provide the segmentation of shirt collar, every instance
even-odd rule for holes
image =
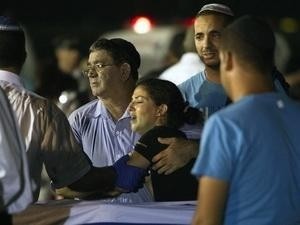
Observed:
[[[103,101],[98,100],[97,103],[97,105],[95,111],[93,113],[90,113],[90,115],[92,114],[92,116],[95,117],[99,117],[100,115],[111,119],[111,116],[107,110],[102,102]],[[126,118],[130,118],[129,109],[129,107],[128,107],[122,116],[119,120],[125,119]]]
[[[24,87],[24,85],[22,83],[20,76],[17,75],[17,74],[4,70],[0,70],[0,79],[1,81],[5,81],[13,84],[20,87]]]

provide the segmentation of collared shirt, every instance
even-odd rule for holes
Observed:
[[[53,183],[56,188],[67,186],[77,180],[89,171],[90,167],[90,163],[82,150],[81,146],[77,143],[71,130],[68,121],[62,111],[55,105],[46,99],[36,94],[25,89],[22,84],[18,75],[0,69],[0,85],[6,93],[14,111],[23,136],[25,140],[27,155],[29,162],[30,172],[37,186],[34,195],[36,201],[39,193],[42,166],[44,162],[48,174]]]
[[[180,61],[170,67],[163,72],[159,77],[159,79],[166,80],[168,80],[172,82],[177,85],[178,85],[182,83],[201,71],[205,68],[203,63],[199,57],[197,53],[191,52],[186,52],[188,53],[184,53],[180,59]]]
[[[114,121],[108,111],[100,100],[95,100],[75,110],[70,116],[69,120],[77,141],[82,145],[85,152],[88,155],[94,166],[98,167],[109,166],[116,162],[119,158],[133,150],[135,144],[140,137],[141,136],[131,130],[130,123],[130,116],[127,110],[118,121]],[[152,201],[152,196],[145,186],[136,193],[123,194],[116,198],[106,200],[112,202],[131,203],[135,202],[135,203],[147,201]]]
[[[102,102],[98,100],[95,100],[74,111],[69,117],[69,121],[78,142],[82,145],[85,152],[89,157],[95,167],[102,167],[111,165],[124,155],[132,151],[136,142],[141,136],[131,130],[129,114],[127,110],[118,121],[114,121]]]
[[[2,89],[0,87],[0,105],[1,109],[0,118],[0,185],[0,194],[1,198],[0,205],[0,212],[5,210],[10,214],[19,212],[23,210],[33,201],[32,190],[32,185],[30,177],[25,149],[25,145],[17,124],[15,120],[14,114],[11,109],[11,107]]]

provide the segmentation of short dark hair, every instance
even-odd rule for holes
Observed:
[[[0,67],[16,67],[21,68],[24,63],[26,58],[25,39],[25,35],[23,30],[0,30]]]
[[[222,33],[220,49],[223,50],[229,50],[237,54],[240,59],[252,65],[259,71],[263,73],[269,73],[273,70],[274,66],[274,59],[275,39],[274,34],[271,28],[266,21],[259,17],[255,16],[246,15],[238,19],[224,29]]]
[[[168,106],[167,117],[167,126],[177,128],[181,127],[185,122],[189,124],[194,124],[198,122],[202,122],[202,115],[200,111],[195,108],[189,107],[188,103],[184,101],[184,99],[178,87],[173,83],[169,81],[152,78],[147,79],[143,79],[138,82],[136,86],[140,86],[144,87],[156,105],[166,104]]]
[[[91,46],[89,50],[91,52],[102,50],[106,50],[111,56],[116,63],[127,63],[130,65],[131,69],[131,75],[135,82],[136,81],[138,80],[138,69],[140,66],[141,60],[140,55],[133,44],[123,39],[119,38],[108,39],[104,38],[100,38],[94,42]]]

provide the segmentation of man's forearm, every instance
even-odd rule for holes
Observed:
[[[113,196],[120,194],[120,189],[116,189],[117,187],[120,188],[126,192],[136,192],[139,188],[143,187],[144,179],[147,174],[147,170],[134,166],[128,165],[127,162],[129,160],[129,156],[125,155],[118,160],[113,166],[97,168],[93,167],[90,171],[81,178],[67,187],[69,190],[61,189],[64,196],[67,194],[71,196],[79,194],[88,195],[108,197]]]
[[[109,166],[110,167],[102,167],[100,168],[92,167],[90,171],[78,180],[68,186],[71,189],[77,192],[104,192],[102,193],[108,192],[114,190],[115,184],[116,179],[117,175],[113,167]]]

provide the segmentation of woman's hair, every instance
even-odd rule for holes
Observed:
[[[168,108],[167,113],[167,124],[165,125],[172,127],[177,128],[181,127],[184,123],[193,124],[198,123],[202,123],[203,121],[201,112],[195,108],[189,107],[188,102],[185,102],[183,97],[180,91],[176,85],[170,81],[151,78],[149,79],[142,79],[137,83],[136,87],[141,86],[147,91],[149,95],[156,105],[166,104]]]

